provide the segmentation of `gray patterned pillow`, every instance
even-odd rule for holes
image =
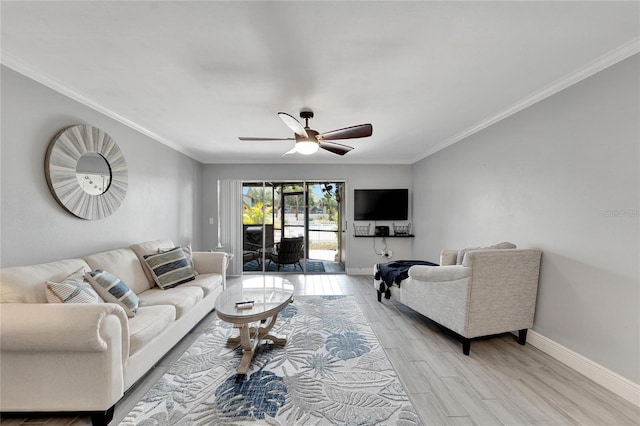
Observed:
[[[135,293],[121,280],[108,272],[98,269],[86,274],[85,277],[100,296],[108,303],[115,303],[123,307],[128,317],[134,317],[139,305],[139,299]]]
[[[153,277],[157,285],[162,289],[168,289],[195,279],[195,274],[193,269],[183,250],[179,246],[168,251],[156,254],[144,255],[144,258],[151,271]]]
[[[193,260],[193,254],[192,248],[190,243],[180,247],[189,261],[193,270],[195,275],[199,275],[200,274],[196,271],[195,266]],[[177,247],[172,247],[170,248],[158,248],[157,253],[164,253],[172,250],[176,248]]]

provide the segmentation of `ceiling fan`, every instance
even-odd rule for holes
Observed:
[[[299,153],[307,155],[315,153],[320,148],[339,155],[344,155],[353,149],[353,147],[331,141],[336,140],[368,137],[372,135],[372,124],[364,124],[326,132],[321,134],[315,130],[311,129],[308,124],[309,119],[314,117],[313,111],[309,109],[302,109],[299,116],[306,121],[304,127],[294,116],[280,111],[278,115],[287,126],[295,133],[294,138],[272,138],[250,137],[238,137],[243,141],[266,141],[295,140],[296,142],[294,147],[283,155],[295,153]]]

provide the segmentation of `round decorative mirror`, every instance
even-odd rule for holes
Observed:
[[[92,220],[105,218],[117,210],[124,200],[126,194],[128,173],[125,159],[117,144],[108,134],[97,128],[87,125],[76,125],[63,130],[50,142],[45,160],[45,172],[50,190],[60,205],[72,214],[84,219]]]
[[[91,195],[100,195],[104,193],[108,190],[111,180],[111,172],[108,161],[98,153],[90,152],[81,156],[76,165],[76,176],[78,183],[83,191]]]

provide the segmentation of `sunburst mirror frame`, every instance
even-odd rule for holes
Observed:
[[[80,218],[90,220],[94,220],[106,218],[117,210],[124,200],[128,186],[128,174],[127,165],[123,154],[114,140],[105,131],[89,125],[76,125],[64,129],[55,136],[49,145],[45,159],[45,172],[48,185],[56,201],[67,211]],[[93,195],[85,192],[79,184],[76,175],[77,164],[81,157],[88,153],[96,153],[102,156],[108,164],[111,175],[111,181],[106,191],[98,195]]]

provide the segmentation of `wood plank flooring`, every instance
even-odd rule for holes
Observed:
[[[530,345],[520,346],[511,334],[472,342],[471,355],[467,357],[462,354],[461,344],[453,337],[443,332],[430,320],[398,303],[386,300],[379,304],[370,276],[324,275],[284,275],[295,284],[297,295],[338,294],[350,294],[354,295],[385,350],[414,406],[426,425],[640,425],[640,409]],[[186,337],[117,404],[112,425],[117,425],[168,368],[201,333],[208,323],[216,316],[213,312]],[[70,425],[77,426],[90,424],[85,417],[34,418],[25,419],[0,418],[1,425]],[[242,278],[229,278],[230,284]]]

